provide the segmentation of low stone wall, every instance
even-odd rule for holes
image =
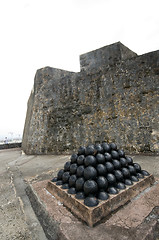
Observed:
[[[9,143],[7,144],[0,144],[0,150],[4,149],[17,148],[21,148],[22,143]]]
[[[120,43],[114,44],[81,56],[81,70],[78,74],[48,67],[38,70],[35,77],[34,88],[30,96],[28,103],[28,108],[23,136],[22,147],[25,153],[30,154],[47,154],[69,152],[76,150],[81,145],[103,141],[114,142],[121,148],[130,153],[147,152],[159,153],[159,91],[159,51],[157,51],[138,56],[130,50]]]

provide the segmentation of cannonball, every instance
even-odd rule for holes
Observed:
[[[64,183],[63,185],[62,183],[62,189],[69,189],[69,184],[68,183]]]
[[[95,150],[96,148],[97,153],[99,153],[103,154],[104,152],[104,150],[102,146],[101,147],[101,143],[100,145],[99,143],[95,145]]]
[[[118,194],[118,192],[117,188],[113,187],[109,187],[108,189],[108,193],[110,194],[114,194],[112,195],[117,194]]]
[[[85,199],[85,195],[83,191],[79,191],[81,192],[77,192],[75,196],[77,199]]]
[[[127,160],[125,158],[121,157],[120,160],[121,166],[123,167],[127,167],[128,165]]]
[[[101,164],[98,164],[96,168],[97,172],[99,176],[105,176],[107,172],[107,170],[105,166],[106,165]]]
[[[109,197],[108,193],[104,191],[99,191],[97,198],[101,200],[107,200]]]
[[[90,166],[89,166],[85,168],[84,171],[84,178],[87,180],[92,179],[96,179],[97,175],[97,171],[94,167]]]
[[[71,187],[75,187],[75,184],[77,179],[76,175],[71,175],[69,179],[69,186]]]
[[[70,169],[71,162],[69,161],[65,163],[64,166],[64,171],[69,171]]]
[[[124,151],[119,149],[118,152],[120,158],[124,158],[125,156],[125,152]]]
[[[130,165],[129,164],[128,169],[131,175],[136,175],[136,170],[134,166]]]
[[[86,206],[91,207],[97,206],[99,202],[97,198],[95,197],[87,197],[86,199],[85,197],[84,203]]]
[[[149,176],[150,174],[145,170],[141,170],[141,173],[145,176]]]
[[[79,177],[83,177],[84,175],[84,171],[85,167],[82,165],[81,165],[77,168],[76,172],[76,176]]]
[[[84,164],[87,168],[87,166],[96,166],[96,162],[97,162],[95,157],[91,155],[89,155],[85,158],[84,163]]]
[[[144,178],[144,175],[138,172],[136,176],[141,179]]]
[[[138,182],[140,180],[136,177],[138,176],[131,175],[130,178],[130,180],[134,182]]]
[[[79,157],[78,155],[77,162],[78,165],[83,165],[84,164],[85,156],[84,155],[80,155]]]
[[[126,188],[125,184],[123,182],[119,182],[116,184],[116,188],[121,189],[121,190]]]
[[[129,179],[125,179],[124,183],[126,183],[124,184],[129,186],[134,184],[133,183],[130,179]]]
[[[58,180],[56,183],[56,185],[62,185],[63,184],[62,180]]]
[[[99,153],[96,155],[96,159],[98,163],[103,164],[105,163],[105,156],[103,154]]]
[[[81,177],[77,179],[75,184],[76,190],[77,191],[83,191],[83,188],[85,181],[83,177]]]
[[[117,159],[118,160],[119,159],[119,155],[117,151],[113,150],[111,151],[111,155],[113,159]]]
[[[84,192],[86,196],[90,195],[91,194],[96,194],[98,190],[98,186],[96,182],[93,180],[87,180],[84,184]]]
[[[107,171],[107,172],[112,173],[114,170],[114,165],[110,162],[106,162],[105,164]]]
[[[76,163],[77,161],[78,155],[74,153],[73,155],[72,153],[71,159],[71,163]]]
[[[106,177],[109,185],[114,185],[116,183],[116,179],[114,175],[112,173],[108,173]]]
[[[70,172],[71,174],[75,174],[78,166],[76,165],[78,164],[74,163],[70,165]]]
[[[121,169],[121,164],[119,160],[114,159],[113,161],[112,159],[112,164],[114,165],[114,169]]]
[[[101,145],[103,148],[105,152],[109,152],[110,154],[111,148],[109,144],[105,142],[104,141]]]
[[[126,158],[128,164],[131,165],[133,164],[133,159],[131,157],[127,157],[126,155],[125,159]]]
[[[104,154],[105,158],[105,161],[108,162],[112,161],[112,157],[110,153],[106,153]]]
[[[84,146],[80,146],[78,150],[78,155],[85,155],[85,147]]]
[[[126,177],[128,179],[130,176],[130,171],[126,168],[122,168],[121,170],[125,179]]]
[[[64,170],[62,169],[58,171],[60,172],[57,173],[57,179],[60,180],[62,179],[62,174],[63,176]]]
[[[122,182],[124,181],[124,177],[122,172],[119,170],[115,170],[114,172],[114,176],[115,176],[117,181]]]
[[[106,178],[103,176],[99,176],[96,181],[99,189],[106,190],[108,186],[108,182]]]
[[[141,171],[141,167],[138,163],[134,163],[133,166],[135,167],[136,171],[136,172],[140,173]]]
[[[88,145],[85,150],[85,154],[86,156],[89,155],[95,155],[97,151],[94,146],[95,145]]]
[[[55,177],[50,181],[53,182],[57,182],[58,178],[57,180],[57,177]]]
[[[111,149],[112,150],[117,150],[117,145],[115,143],[111,143],[109,144]]]
[[[67,192],[70,194],[76,194],[76,189],[74,187],[70,187],[72,188],[69,188]]]
[[[64,183],[68,183],[70,177],[70,173],[68,172],[64,172],[62,176],[62,182]]]

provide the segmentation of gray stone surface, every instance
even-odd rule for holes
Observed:
[[[33,90],[29,98],[22,145],[23,150],[28,154],[45,154],[60,153],[77,151],[78,146],[105,140],[116,142],[118,146],[130,153],[141,152],[153,152],[157,153],[159,150],[159,109],[158,105],[159,73],[159,51],[153,52],[138,56],[119,42],[89,53],[81,55],[81,65],[82,71],[78,73],[74,73],[48,67],[40,69],[36,73]]]

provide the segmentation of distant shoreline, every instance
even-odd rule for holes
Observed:
[[[16,148],[20,148],[22,143],[23,142],[16,142],[14,143],[10,143],[0,144],[0,150],[5,149]]]

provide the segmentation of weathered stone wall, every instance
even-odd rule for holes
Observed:
[[[41,154],[69,152],[76,149],[81,145],[85,145],[91,142],[96,142],[106,140],[109,142],[114,141],[120,147],[129,152],[159,152],[159,107],[158,103],[159,77],[159,51],[152,52],[144,55],[138,56],[120,43],[116,43],[111,45],[87,54],[81,55],[81,72],[77,73],[69,72],[48,67],[38,70],[35,77],[34,85],[34,89],[31,94],[28,103],[28,108],[23,136],[22,148],[28,154]],[[103,57],[103,62],[100,57],[109,52],[109,58]],[[111,46],[111,51],[107,50]]]

